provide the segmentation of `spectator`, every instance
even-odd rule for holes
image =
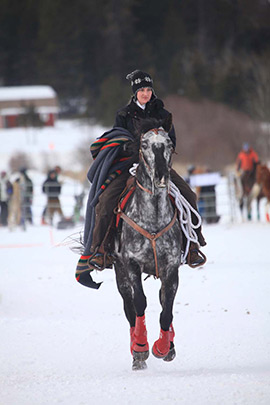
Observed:
[[[12,184],[13,191],[9,204],[8,225],[10,229],[11,230],[17,226],[21,225],[22,220],[21,205],[21,177],[22,179],[21,173]]]
[[[53,218],[56,213],[58,213],[62,219],[64,218],[59,198],[59,196],[61,193],[61,185],[57,178],[57,172],[54,170],[50,170],[46,179],[42,186],[42,190],[47,196],[47,203],[44,211],[42,217],[42,224],[47,224],[46,218],[49,220],[49,224],[53,224]]]
[[[21,195],[22,213],[23,219],[31,224],[33,224],[32,208],[33,194],[33,184],[27,173],[27,169],[25,168],[21,168],[20,170],[21,176]]]
[[[8,217],[9,201],[13,191],[12,185],[8,178],[7,173],[4,171],[1,172],[0,181],[0,211],[1,209],[0,218],[0,222],[2,226],[7,226],[8,222]]]

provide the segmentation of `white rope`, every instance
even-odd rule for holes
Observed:
[[[182,265],[186,260],[189,250],[190,244],[191,242],[198,243],[198,238],[195,229],[199,228],[202,222],[201,218],[199,214],[190,204],[184,197],[179,190],[171,180],[169,183],[169,194],[174,198],[177,209],[181,228],[187,240],[186,245],[185,251],[181,258]],[[130,174],[135,177],[138,163],[134,163],[132,167],[129,170]],[[192,220],[191,213],[193,213],[197,219],[197,224],[193,224]]]
[[[137,163],[133,163],[133,165],[129,170],[130,174],[133,176],[137,175],[136,174],[136,171],[139,164]]]
[[[176,206],[178,210],[181,228],[185,236],[187,241],[185,251],[183,256],[182,254],[182,263],[184,264],[186,260],[189,251],[190,243],[193,242],[197,244],[198,242],[197,233],[196,235],[195,229],[200,228],[202,220],[199,214],[189,203],[183,196],[175,185],[171,180],[170,182],[169,189],[169,193],[171,194],[175,201]],[[191,214],[192,213],[197,217],[197,224],[193,224]]]

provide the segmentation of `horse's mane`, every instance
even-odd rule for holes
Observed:
[[[140,119],[136,121],[135,121],[134,125],[136,134],[139,138],[141,134],[144,134],[150,130],[154,128],[158,128],[160,127],[163,120],[158,120],[154,118],[148,118],[144,119]]]
[[[142,119],[136,121],[135,126],[135,130],[138,135],[143,134],[154,128],[156,128],[163,127],[166,132],[169,132],[170,129],[172,124],[172,120],[171,113],[167,118],[163,119],[150,118]]]

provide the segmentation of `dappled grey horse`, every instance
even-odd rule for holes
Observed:
[[[164,121],[150,120],[144,121],[140,130],[140,137],[139,164],[136,170],[136,188],[129,200],[124,213],[118,206],[118,213],[122,220],[122,230],[120,238],[116,246],[116,258],[115,267],[117,286],[124,302],[124,310],[128,321],[130,325],[131,351],[133,358],[133,369],[142,369],[146,367],[145,361],[149,355],[149,349],[145,319],[146,297],[143,290],[142,279],[142,272],[160,279],[161,285],[159,296],[162,309],[160,316],[160,334],[152,349],[153,356],[170,362],[175,357],[173,324],[173,305],[178,286],[178,269],[181,263],[181,253],[182,235],[176,209],[169,196],[169,187],[171,160],[174,149],[168,134],[171,124],[171,116]]]

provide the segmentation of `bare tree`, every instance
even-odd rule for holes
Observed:
[[[248,109],[252,115],[262,123],[262,130],[258,139],[257,142],[262,150],[264,159],[269,159],[270,153],[270,58],[270,53],[265,53],[262,57],[254,56],[251,59],[250,65],[251,69],[251,75],[250,84],[247,90],[247,101]]]

